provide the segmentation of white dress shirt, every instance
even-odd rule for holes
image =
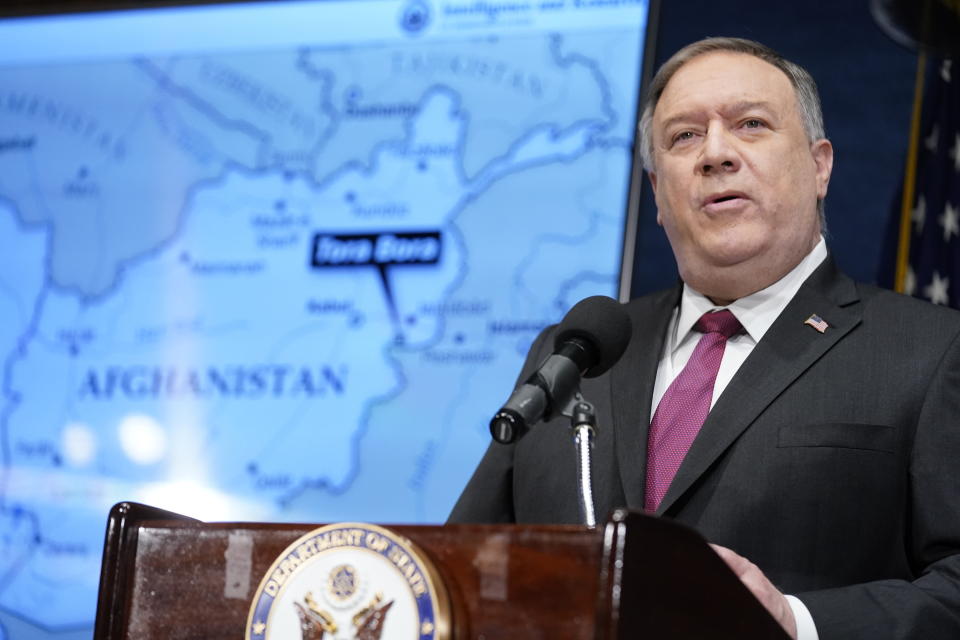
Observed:
[[[802,284],[827,256],[825,242],[822,236],[814,249],[792,270],[781,279],[764,289],[722,307],[716,305],[706,297],[685,284],[678,308],[674,310],[658,366],[650,414],[654,415],[657,406],[670,385],[683,369],[693,352],[702,334],[693,330],[695,323],[704,313],[725,308],[732,312],[744,328],[744,332],[728,339],[714,386],[711,408],[752,350],[792,299]],[[797,597],[786,595],[797,622],[798,640],[818,640],[819,636],[808,609]]]

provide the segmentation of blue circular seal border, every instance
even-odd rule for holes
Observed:
[[[410,35],[418,35],[424,31],[429,25],[432,20],[432,13],[431,8],[426,0],[410,0],[401,11],[399,21],[401,28]]]
[[[284,585],[300,568],[314,558],[338,549],[349,548],[365,550],[381,555],[404,577],[416,603],[418,615],[418,640],[448,640],[452,626],[449,599],[435,568],[412,542],[382,527],[360,523],[339,523],[321,527],[302,536],[288,546],[265,573],[252,601],[244,636],[246,640],[264,640],[272,606]],[[419,594],[414,585],[423,585]],[[284,578],[277,582],[278,570]],[[357,537],[357,544],[351,541]],[[413,580],[414,575],[421,580]],[[428,629],[423,625],[428,622]]]

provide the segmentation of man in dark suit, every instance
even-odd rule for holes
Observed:
[[[757,42],[710,38],[682,49],[661,68],[652,84],[641,122],[644,161],[683,282],[676,288],[627,303],[634,334],[625,355],[606,375],[583,381],[582,394],[596,405],[599,427],[595,450],[594,488],[597,513],[625,506],[672,518],[700,531],[793,638],[960,638],[960,314],[852,281],[837,270],[824,245],[822,211],[832,166],[832,147],[825,138],[815,85],[807,72]],[[539,426],[514,445],[492,444],[450,516],[453,522],[578,522],[579,512],[574,457],[564,417]],[[521,380],[549,354],[554,339],[549,329],[533,344]],[[690,391],[706,385],[706,397]]]

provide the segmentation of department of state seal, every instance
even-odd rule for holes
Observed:
[[[432,564],[411,542],[381,527],[362,524],[346,523],[321,527],[301,537],[284,551],[265,574],[251,604],[245,636],[248,640],[449,640],[451,626],[449,598]]]

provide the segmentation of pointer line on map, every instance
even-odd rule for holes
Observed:
[[[398,341],[403,338],[400,315],[390,280],[390,268],[397,266],[438,266],[442,253],[442,235],[440,231],[383,231],[376,233],[338,233],[334,234],[319,232],[313,235],[311,265],[314,269],[376,267],[383,288],[386,304]]]

